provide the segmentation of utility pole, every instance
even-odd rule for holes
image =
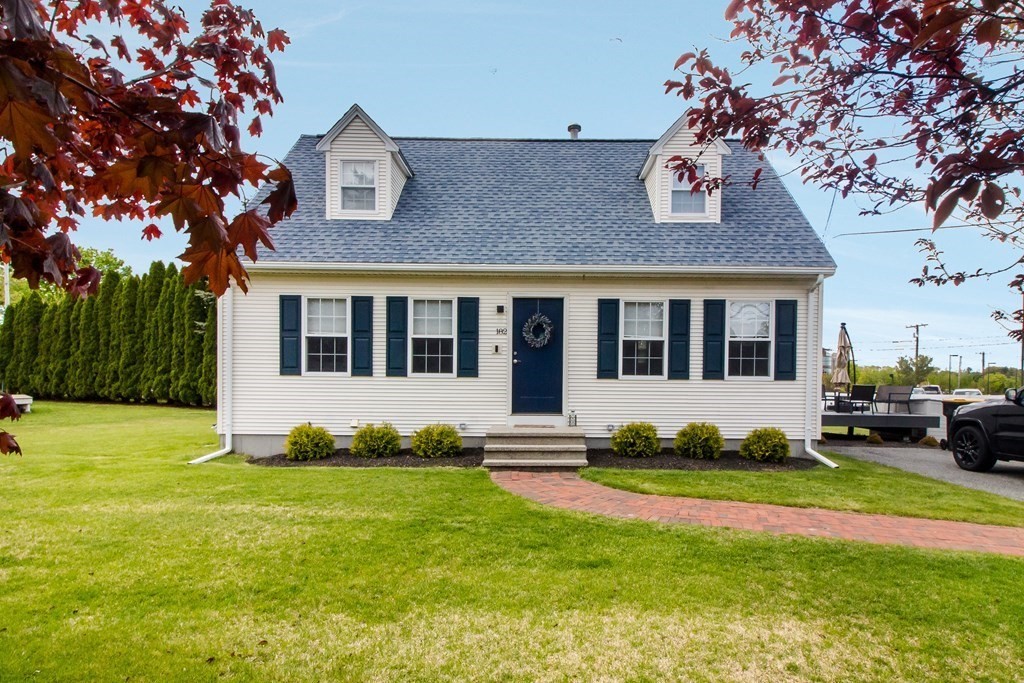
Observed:
[[[958,358],[958,370],[957,389],[961,389],[961,384],[962,362],[962,354]]]
[[[912,324],[904,326],[908,329],[914,329],[915,352],[914,357],[916,366],[916,361],[919,355],[919,332],[920,328],[929,326],[927,324]]]
[[[986,373],[986,365],[985,361],[986,357],[985,351],[980,353],[982,361],[981,368],[982,377],[985,377]],[[988,394],[987,387],[987,380],[986,383],[986,394]]]

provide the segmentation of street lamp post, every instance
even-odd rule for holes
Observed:
[[[949,356],[947,374],[947,392],[952,394],[952,358],[955,357],[960,358],[959,354],[950,354]]]

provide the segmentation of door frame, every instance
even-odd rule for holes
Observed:
[[[569,293],[564,291],[559,293],[545,292],[541,293],[517,290],[508,292],[506,296],[506,306],[509,335],[507,341],[506,378],[506,423],[511,427],[520,424],[536,425],[565,426],[567,422],[569,400],[568,369],[570,338],[568,331],[570,327]],[[554,413],[537,414],[535,413],[512,413],[513,376],[513,340],[512,335],[520,332],[514,325],[514,299],[562,299],[563,327],[565,331],[563,338],[562,371],[562,414]]]

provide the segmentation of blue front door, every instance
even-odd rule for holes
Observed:
[[[512,399],[512,413],[545,414],[561,414],[563,393],[563,356],[565,335],[563,309],[563,300],[558,298],[515,298],[513,302],[512,328],[510,332],[513,340]]]

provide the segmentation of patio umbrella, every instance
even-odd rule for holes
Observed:
[[[846,385],[850,384],[850,377],[848,369],[848,365],[853,358],[853,350],[851,341],[846,328],[845,323],[841,323],[841,327],[837,344],[837,350],[834,355],[833,366],[833,371],[831,378],[833,386]]]

